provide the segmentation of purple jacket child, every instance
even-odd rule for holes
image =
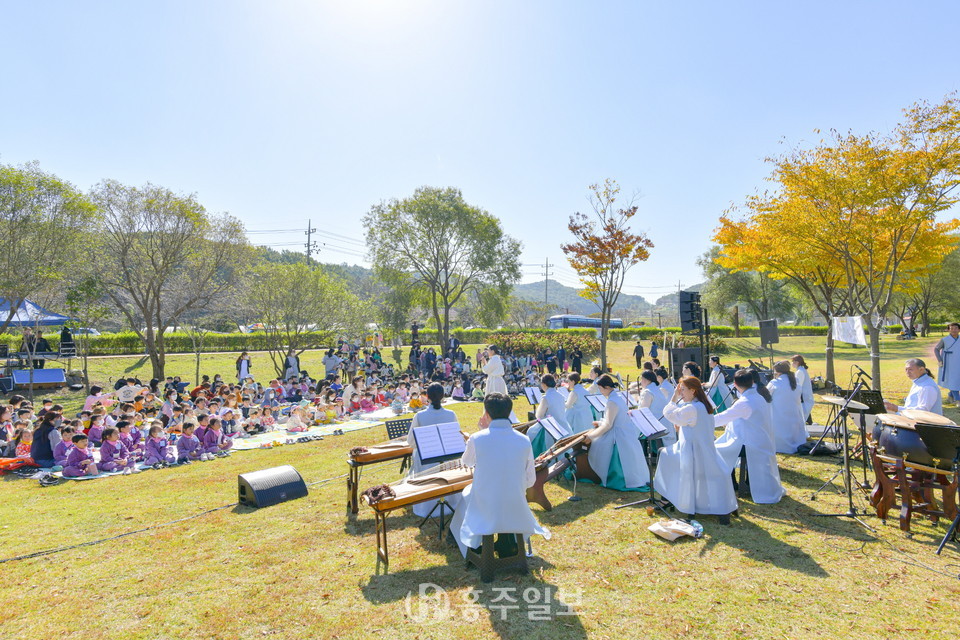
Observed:
[[[86,475],[87,463],[95,461],[88,448],[82,449],[74,446],[71,450],[68,456],[62,473],[64,477],[80,477]]]
[[[208,429],[203,436],[203,453],[214,454],[232,448],[232,440],[224,435],[223,431],[218,429]],[[225,444],[228,446],[221,448],[220,444]]]
[[[101,459],[98,465],[99,471],[118,471],[124,468],[132,468],[135,464],[131,453],[121,439],[114,442],[105,439],[100,449],[100,455]],[[126,465],[122,466],[116,461],[122,459],[126,459]]]
[[[175,462],[173,455],[169,453],[166,438],[161,438],[149,437],[146,441],[146,455],[145,464],[151,466],[155,464],[164,462],[171,463]]]
[[[202,445],[200,441],[196,436],[192,435],[182,435],[177,441],[178,463],[187,460],[195,461],[199,460],[200,456],[203,451]]]
[[[57,465],[65,467],[67,459],[70,453],[74,448],[72,442],[65,440],[61,440],[54,448],[54,460]]]

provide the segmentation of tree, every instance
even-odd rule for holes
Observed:
[[[841,297],[850,313],[862,316],[870,336],[873,388],[880,389],[880,328],[896,297],[956,247],[957,239],[951,232],[960,227],[959,220],[938,221],[938,216],[958,202],[954,192],[960,181],[960,108],[954,95],[938,105],[919,103],[907,110],[905,119],[889,136],[833,133],[830,141],[808,150],[800,148],[770,160],[774,167],[771,179],[777,186],[776,194],[757,197],[747,205],[757,214],[772,213],[752,216],[753,241],[765,239],[764,250],[773,254],[782,245],[795,248],[800,272],[817,273],[809,257],[814,255],[825,264],[825,277],[816,279],[816,286],[830,288]]]
[[[649,258],[649,251],[654,245],[645,234],[633,234],[629,228],[630,221],[636,214],[639,208],[631,203],[625,208],[615,208],[620,188],[614,179],[606,179],[602,185],[596,184],[590,186],[590,203],[597,220],[578,212],[570,217],[568,228],[576,240],[561,247],[571,266],[577,273],[585,288],[580,292],[581,296],[598,304],[601,312],[601,366],[605,371],[607,367],[606,348],[612,311],[618,300],[627,273],[633,266]]]
[[[509,321],[521,329],[544,328],[550,316],[554,315],[558,311],[558,306],[516,297],[510,297],[508,312]]]
[[[942,263],[933,265],[924,273],[920,274],[895,296],[895,311],[905,329],[913,330],[917,322],[921,323],[921,336],[927,337],[932,318],[938,318],[944,313],[956,311],[960,306],[960,294],[957,290],[956,284],[960,278],[960,249],[956,249],[944,257]]]
[[[720,254],[720,247],[714,246],[696,261],[703,270],[706,282],[701,292],[703,303],[711,314],[721,318],[731,314],[727,310],[738,304],[744,304],[757,320],[784,319],[794,313],[798,308],[790,288],[789,280],[778,280],[763,271],[727,269],[716,260]]]
[[[185,311],[231,289],[241,266],[248,262],[249,250],[241,221],[226,214],[211,215],[201,206],[193,195],[179,195],[162,187],[149,184],[142,187],[132,187],[108,180],[96,185],[91,197],[103,215],[99,230],[105,246],[100,258],[100,277],[110,298],[121,310],[132,328],[143,340],[156,378],[163,379],[166,353],[164,332],[175,325]]]
[[[370,310],[363,307],[360,301],[341,282],[326,275],[322,269],[301,264],[261,264],[255,271],[251,280],[250,299],[258,320],[263,323],[270,357],[278,376],[284,375],[286,354],[291,349],[298,355],[307,349],[323,346],[318,340],[318,336],[327,340],[337,333],[355,333],[362,331]]]
[[[510,284],[520,279],[520,243],[504,233],[498,219],[481,209],[465,202],[460,191],[454,188],[420,187],[410,198],[374,205],[363,219],[368,244],[373,257],[374,269],[380,279],[392,286],[411,286],[417,289],[427,304],[440,333],[442,345],[449,342],[452,309],[472,294],[499,295],[506,297]]]
[[[96,216],[96,210],[86,198],[70,184],[42,170],[34,163],[18,167],[0,165],[0,242],[3,248],[0,252],[0,296],[10,302],[10,314],[0,319],[0,334],[6,331],[13,316],[24,300],[47,287],[61,282],[79,260],[83,244],[78,241]]]
[[[92,265],[88,262],[84,269],[78,272],[68,281],[65,293],[65,302],[68,313],[74,320],[74,328],[89,328],[93,327],[109,314],[110,310],[106,302],[108,297],[104,292],[101,281],[92,273]],[[82,363],[83,381],[86,389],[89,394],[90,384],[88,370],[88,360],[90,348],[90,335],[85,331],[74,334],[74,342]]]
[[[376,307],[376,316],[380,325],[390,336],[392,342],[396,344],[396,338],[402,335],[403,331],[407,329],[413,307],[418,301],[419,289],[414,286],[412,277],[406,272],[390,270],[383,279],[384,282],[391,282],[392,286],[384,286],[381,295],[379,302]]]

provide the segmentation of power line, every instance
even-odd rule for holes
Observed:
[[[316,233],[316,229],[312,227],[312,221],[308,218],[308,225],[305,234],[307,236],[307,240],[305,244],[307,261],[308,266],[312,263],[311,258],[311,252],[315,250],[315,251],[319,252],[319,248],[316,243],[311,240],[312,233]]]

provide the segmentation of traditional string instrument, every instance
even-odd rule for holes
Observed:
[[[544,485],[561,474],[568,468],[573,466],[577,477],[600,483],[601,479],[590,466],[587,454],[588,446],[584,443],[586,439],[586,433],[577,433],[557,440],[549,449],[536,458],[535,462],[536,478],[534,485],[527,489],[527,501],[539,504],[546,510],[552,510],[552,505],[544,492]]]
[[[364,499],[375,511],[383,513],[405,506],[409,506],[430,500],[448,496],[460,492],[473,482],[473,468],[462,466],[462,461],[458,459],[449,461],[418,473],[388,485],[394,495],[385,497],[373,503],[366,495]]]
[[[359,501],[358,494],[362,468],[367,465],[401,459],[403,460],[400,470],[401,474],[410,461],[413,449],[407,442],[406,435],[383,443],[364,447],[354,447],[348,453],[347,462],[349,470],[347,482],[347,506],[348,514],[357,514],[359,510]]]

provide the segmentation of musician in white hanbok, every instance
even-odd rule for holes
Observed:
[[[779,502],[786,492],[781,484],[773,436],[771,398],[767,389],[759,385],[759,377],[755,371],[741,369],[734,375],[734,383],[740,395],[730,408],[714,416],[715,426],[726,426],[725,432],[715,441],[716,448],[724,462],[728,471],[733,472],[737,466],[743,449],[746,459],[749,486],[753,502],[760,504],[773,504]]]
[[[948,390],[948,401],[956,405],[960,403],[960,324],[951,322],[948,326],[948,335],[941,338],[934,347],[934,354],[938,361],[939,365],[938,381],[940,386]]]
[[[884,401],[886,409],[893,414],[906,409],[914,409],[927,411],[938,414],[943,415],[941,390],[933,378],[931,372],[927,369],[923,360],[915,358],[905,361],[905,372],[907,376],[913,383],[903,405],[899,406],[893,403]]]
[[[808,424],[810,415],[815,403],[813,396],[813,391],[812,382],[804,357],[798,354],[791,358],[791,362],[795,369],[795,374],[798,385],[801,390],[801,411],[804,422]]]
[[[485,395],[493,393],[498,393],[507,394],[508,392],[504,377],[505,371],[498,347],[491,345],[484,353],[487,359],[482,368],[483,373],[487,375],[485,390]]]
[[[768,383],[767,388],[772,397],[773,424],[776,452],[781,453],[792,454],[796,453],[799,447],[807,442],[808,434],[801,413],[801,390],[791,369],[789,361],[780,361],[775,363],[773,369],[775,377]]]
[[[424,465],[421,460],[414,434],[415,428],[448,423],[459,423],[458,417],[453,411],[441,407],[441,403],[444,397],[444,389],[440,383],[431,383],[427,388],[426,393],[431,405],[414,414],[407,437],[407,444],[413,448],[412,461],[410,472],[411,476],[439,465],[441,463],[432,463]],[[436,504],[438,500],[429,500],[414,505],[413,510],[416,515],[423,518],[428,516]],[[446,504],[454,510],[458,508],[462,499],[460,494],[455,494],[445,497]],[[433,512],[435,517],[440,517],[439,509]]]
[[[464,466],[474,467],[473,483],[462,492],[463,500],[451,522],[450,529],[464,557],[468,548],[476,548],[482,543],[482,536],[503,533],[523,534],[524,539],[536,533],[550,539],[550,532],[538,523],[526,501],[526,489],[533,485],[536,477],[534,460],[529,440],[522,434],[514,430],[508,417],[512,411],[512,400],[505,394],[488,394],[484,400],[485,412],[478,424],[481,430],[470,436],[462,460]]]
[[[586,398],[588,394],[587,389],[580,383],[581,379],[580,374],[572,371],[567,378],[567,387],[569,392],[565,404],[567,423],[572,433],[579,433],[591,429],[593,421],[593,412]]]
[[[730,389],[727,385],[725,377],[718,356],[711,356],[709,360],[711,368],[710,375],[708,380],[704,387],[708,397],[713,403],[716,410],[721,411],[731,406],[734,401]]]
[[[657,378],[660,389],[666,401],[668,402],[672,399],[675,389],[675,385],[671,380],[667,371],[664,367],[659,367],[653,370]]]
[[[586,433],[587,438],[585,443],[589,445],[588,458],[591,469],[600,477],[602,486],[622,491],[645,490],[650,483],[650,473],[636,427],[628,415],[628,409],[622,394],[615,392],[615,381],[607,374],[600,376],[595,383],[600,393],[608,399],[602,421],[594,422],[595,427]]]
[[[554,375],[548,373],[541,377],[541,388],[543,395],[536,409],[535,416],[538,420],[548,417],[553,418],[562,428],[567,429],[566,411],[564,398],[556,388],[556,379]],[[555,440],[538,422],[527,430],[526,435],[530,440],[533,452],[535,458],[548,449],[554,444]]]
[[[638,402],[638,408],[648,408],[666,429],[667,435],[661,439],[662,446],[670,446],[677,441],[676,430],[671,422],[663,416],[663,411],[667,404],[667,400],[663,395],[657,381],[657,376],[651,371],[645,371],[641,374],[640,381],[641,389]]]
[[[687,514],[714,514],[719,516],[722,524],[729,523],[729,515],[737,510],[737,501],[729,473],[714,444],[714,420],[711,409],[699,379],[686,375],[679,381],[674,396],[664,409],[664,414],[678,430],[678,441],[673,446],[662,449],[659,456],[654,488],[681,512]]]

